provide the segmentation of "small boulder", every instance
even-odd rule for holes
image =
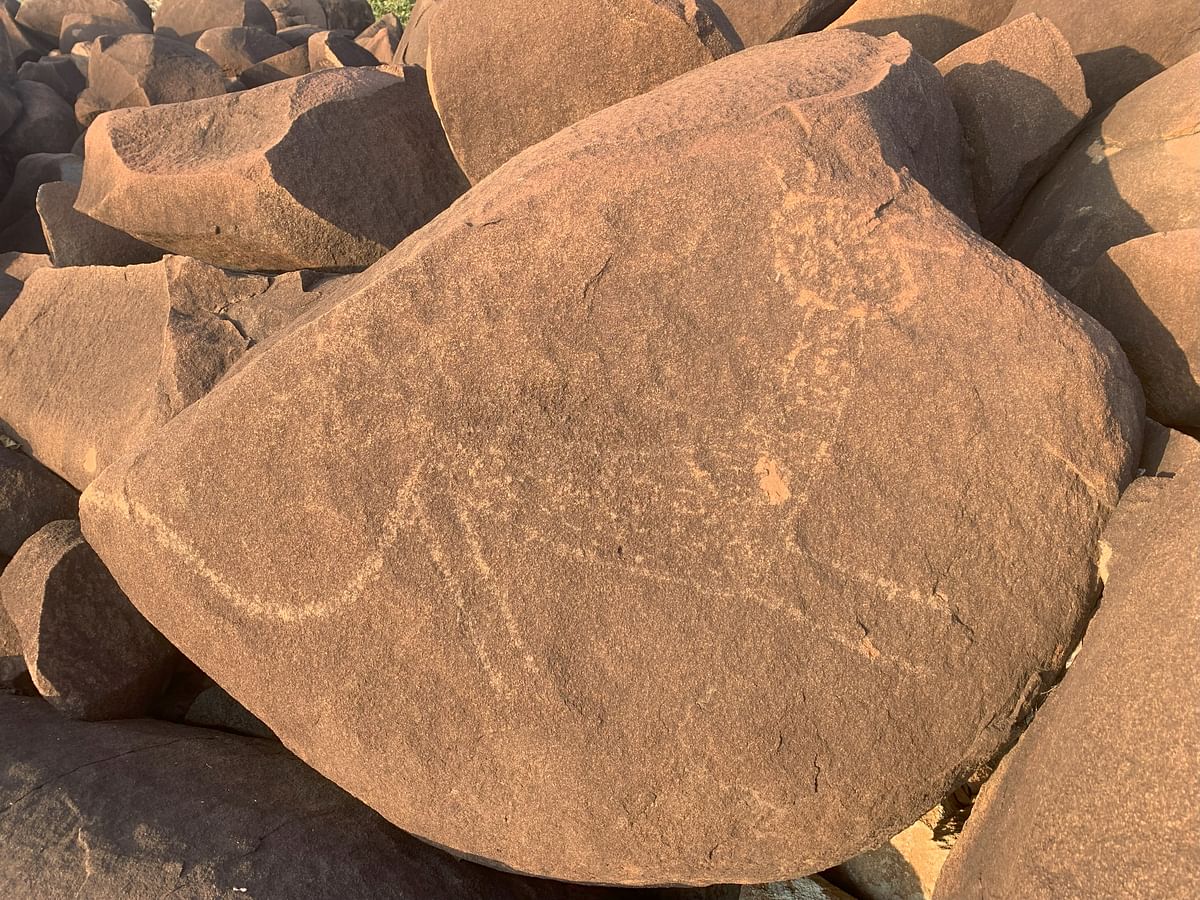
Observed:
[[[388,13],[362,31],[355,39],[355,42],[370,52],[379,64],[390,64],[395,57],[404,28],[395,14]]]
[[[69,152],[77,139],[79,132],[72,107],[51,87],[38,81],[18,80],[10,86],[21,101],[22,113],[0,138],[0,157],[14,164],[26,156],[33,154],[56,154]]]
[[[289,50],[289,45],[276,36],[256,28],[226,26],[207,30],[200,35],[195,44],[196,49],[206,54],[216,62],[225,76],[229,78],[239,78],[245,70],[265,60]]]
[[[420,69],[349,68],[324,71],[242,93],[188,104],[121,112],[99,119],[89,132],[79,210],[156,246],[230,268],[266,271],[291,271],[305,268],[351,270],[369,265],[448,206],[467,186],[446,144]]]
[[[325,14],[325,27],[331,30],[342,30],[357,34],[370,25],[376,18],[368,0],[318,0]]]
[[[1081,72],[1070,47],[1050,21],[1031,14],[1006,24],[958,48],[937,62],[962,126],[982,234],[994,242],[1002,239],[1026,195],[1062,154],[1090,109]]]
[[[77,520],[51,522],[29,537],[0,576],[0,599],[20,636],[27,669],[38,692],[60,713],[74,719],[95,720],[138,717],[146,713],[175,668],[177,652],[132,605],[93,550],[82,537]]]
[[[306,47],[310,37],[326,29],[313,25],[301,24],[279,29],[275,34],[290,47]]]
[[[350,67],[375,66],[380,63],[371,52],[357,43],[348,32],[322,31],[310,36],[307,46],[309,58],[309,69],[314,72],[320,69]]]
[[[146,33],[151,30],[138,23],[130,23],[107,18],[81,14],[71,14],[63,17],[59,41],[59,50],[64,53],[71,53],[77,45],[89,43],[101,37],[108,36],[112,37],[136,33]]]
[[[1072,296],[1075,303],[1103,324],[1120,342],[1143,385],[1149,415],[1161,423],[1181,429],[1200,429],[1200,228],[1140,237],[1109,249],[1090,267]]]
[[[212,313],[213,307],[266,290],[266,278],[230,275],[192,260],[172,257],[155,264],[124,267],[83,267],[40,269],[30,276],[17,300],[0,321],[0,417],[28,453],[77,487],[82,487],[115,458],[139,446],[152,431],[209,390],[248,345],[233,324]]]
[[[409,19],[399,42],[393,64],[397,65],[426,67],[430,25],[442,0],[414,0]]]
[[[24,542],[45,525],[58,520],[76,518],[79,492],[31,457],[16,450],[0,445],[0,556],[10,558],[16,554]]]
[[[123,266],[153,262],[161,259],[164,253],[161,249],[151,246],[75,210],[74,206],[80,185],[67,182],[52,182],[42,185],[38,190],[36,206],[53,264],[58,267],[77,266]]]
[[[22,64],[17,74],[18,79],[43,83],[50,87],[66,102],[73,105],[79,94],[87,86],[87,77],[72,56],[56,56]]]
[[[69,153],[37,153],[25,157],[17,164],[10,189],[0,203],[0,247],[19,250],[34,254],[44,254],[48,250],[40,219],[36,209],[37,192],[43,184],[58,181],[78,182],[81,177],[83,160]]]
[[[301,76],[310,73],[307,38],[303,44],[271,57],[244,70],[238,79],[248,88],[253,88]]]
[[[130,34],[97,39],[89,58],[88,87],[80,96],[76,106],[76,118],[86,127],[101,113],[116,109],[172,104],[223,95],[225,91],[225,76],[212,58],[189,45],[155,34]]]
[[[326,29],[330,26],[321,0],[262,0],[271,11],[278,31],[293,27],[304,26],[319,30]]]
[[[1074,299],[1081,278],[1108,248],[1151,233],[1200,228],[1200,205],[1194,199],[1200,195],[1200,90],[1200,56],[1199,52],[1134,89],[1105,114],[1083,130],[1053,168],[1028,195],[1022,209],[1001,244],[1008,253],[1040,274],[1069,299]]]
[[[3,55],[6,66],[11,63],[11,71],[13,74],[22,63],[40,58],[49,47],[35,47],[27,32],[17,24],[14,14],[14,9],[20,9],[10,0],[6,0],[0,7],[0,31],[5,35],[0,40],[0,47],[4,48]]]
[[[64,19],[68,16],[81,15],[118,22],[141,31],[149,31],[152,26],[151,10],[143,0],[23,0],[15,21],[36,36],[48,48],[59,48]]]
[[[716,4],[727,17],[743,43],[747,47],[791,37],[801,33],[819,30],[828,25],[852,5],[853,0],[716,0]]]
[[[0,253],[0,318],[10,308],[23,287],[24,282],[34,269],[51,265],[48,255],[16,251]],[[0,431],[0,439],[4,435]]]
[[[582,4],[569,0],[550,0],[534,5],[503,0],[443,0],[430,27],[428,65],[430,89],[451,147],[472,185],[524,149],[599,110],[645,92],[663,82],[741,49],[736,35],[720,29],[705,5],[683,4],[669,0],[627,0]]]
[[[221,27],[254,27],[273,34],[276,28],[274,17],[261,0],[162,0],[154,17],[154,31],[166,37],[194,43],[205,30]]]
[[[930,61],[936,61],[957,47],[979,37],[1003,23],[1013,0],[857,0],[848,10],[831,24],[830,28],[845,28],[880,37],[896,31],[912,43],[915,50]]]

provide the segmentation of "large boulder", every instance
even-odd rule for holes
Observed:
[[[83,183],[78,202],[80,211],[149,243],[222,266],[249,270],[350,269],[366,267],[444,209],[468,187],[445,141],[420,70],[348,69],[321,71],[302,78],[203,101],[113,114],[100,119],[88,132]]]
[[[1058,290],[1073,300],[1081,278],[1108,248],[1151,233],[1200,228],[1200,153],[1200,90],[1200,52],[1179,63],[1129,93],[1106,114],[1083,130],[1060,160],[1030,194],[1002,244],[1006,251],[1046,278]]]
[[[307,36],[303,44],[278,54],[249,67],[240,74],[239,79],[247,88],[260,87],[264,85],[293,78],[297,78],[310,72]]]
[[[80,533],[77,520],[52,521],[29,538],[0,575],[0,600],[21,638],[23,654],[36,689],[59,713],[76,719],[95,720],[138,717],[146,713],[175,668],[177,652],[133,606]]]
[[[144,243],[75,210],[74,206],[79,190],[78,184],[67,182],[49,182],[38,189],[36,205],[50,257],[56,267],[79,266],[124,266],[158,261],[164,254],[162,250]]]
[[[627,0],[582,4],[569,0],[550,0],[534,5],[503,0],[442,0],[430,25],[428,59],[430,89],[450,144],[464,172],[473,184],[522,150],[597,111],[728,54],[741,45],[736,35],[719,27],[723,17],[712,18],[707,2],[683,4],[669,0]]]
[[[143,31],[149,31],[152,27],[151,11],[144,0],[22,0],[16,19],[17,23],[35,35],[49,48],[58,48],[65,18],[74,15],[84,15],[106,20]]]
[[[22,64],[17,75],[18,79],[43,83],[50,87],[69,104],[73,104],[78,95],[87,86],[87,79],[74,57],[68,56],[56,56]]]
[[[752,46],[824,28],[852,5],[852,0],[716,0],[718,6],[727,17],[745,46]]]
[[[189,259],[169,258],[157,264],[125,267],[80,267],[38,270],[30,276],[17,300],[0,321],[0,419],[31,455],[80,489],[115,458],[139,446],[150,432],[208,391],[248,345],[234,325],[213,313],[213,307],[266,290],[266,278],[229,275]]]
[[[265,60],[289,50],[289,45],[275,35],[257,28],[239,27],[221,27],[204,31],[196,41],[196,48],[213,59],[227,78],[237,78],[247,69]]]
[[[59,48],[62,53],[71,53],[80,44],[87,44],[101,37],[147,32],[151,29],[138,25],[95,16],[78,14],[71,14],[63,17],[59,41]]]
[[[393,61],[394,65],[416,66],[425,67],[428,49],[429,30],[434,14],[440,6],[441,0],[414,0],[409,19],[402,35]]]
[[[1109,249],[1090,269],[1073,295],[1075,302],[1113,333],[1125,351],[1145,390],[1148,413],[1160,423],[1186,429],[1200,429],[1200,228],[1141,237]]]
[[[1052,20],[1078,55],[1087,83],[1087,89],[1095,111],[1102,112],[1135,87],[1187,56],[1200,50],[1200,5],[1191,0],[1155,0],[1149,3],[1122,0],[1017,0],[1008,15],[1008,22],[1031,13],[1038,13]]]
[[[1197,678],[1196,649],[1200,635],[1200,444],[1177,433],[1155,472],[1136,481],[1122,499],[1101,543],[1104,596],[1072,667],[986,785],[942,874],[936,896],[945,900],[981,900],[985,897],[1016,897],[1045,900],[1073,897],[1138,897],[1191,900],[1200,886],[1200,831],[1196,827],[1195,799],[1200,793],[1200,682]]]
[[[767,882],[817,871],[881,842],[917,818],[1003,743],[1026,701],[1061,664],[1093,600],[1095,538],[1133,464],[1142,421],[1140,388],[1112,337],[966,226],[957,122],[937,71],[898,37],[880,40],[840,30],[752,48],[595,115],[522,154],[265,348],[207,397],[97,479],[81,500],[84,530],[142,612],[306,761],[415,835],[519,871],[572,880],[630,884]]]
[[[47,246],[36,208],[36,200],[39,189],[46,183],[64,181],[78,183],[82,174],[82,159],[70,153],[35,153],[22,158],[16,166],[11,186],[0,203],[0,245],[7,250],[18,249],[34,254],[46,253]]]
[[[368,50],[380,64],[390,64],[395,57],[404,29],[397,16],[390,13],[385,15],[362,31],[355,39],[356,43]]]
[[[0,253],[0,318],[4,315],[19,295],[25,281],[34,270],[52,265],[48,255],[16,251]]]
[[[984,34],[1002,23],[1012,5],[1012,0],[857,0],[846,12],[831,24],[830,28],[846,28],[879,37],[896,31],[913,44],[915,50],[931,61],[936,61],[955,48]]]
[[[274,742],[150,720],[95,724],[66,721],[37,699],[0,697],[0,807],[9,813],[0,819],[0,892],[9,897],[69,897],[84,887],[83,897],[153,900],[169,895],[194,898],[368,897],[379,900],[621,900],[614,892],[541,882],[492,871],[454,858],[398,831],[349,795],[326,781]]]
[[[57,520],[73,518],[77,515],[78,491],[27,455],[0,444],[0,557],[10,558],[16,554],[24,542],[42,527]]]
[[[1031,14],[1003,26],[957,48],[937,62],[963,128],[982,235],[998,242],[1005,234],[1028,192],[1062,155],[1090,109],[1082,74],[1070,47],[1050,21]]]
[[[314,72],[321,69],[357,66],[376,66],[380,61],[366,48],[356,42],[349,34],[332,31],[322,31],[314,34],[308,40],[309,69]]]
[[[261,0],[162,0],[154,16],[155,32],[167,37],[193,42],[206,30],[219,27],[254,27],[270,33],[276,30],[274,17]]]
[[[102,37],[93,46],[88,65],[88,86],[76,102],[75,115],[86,128],[101,113],[116,109],[171,104],[224,95],[225,79],[220,66],[208,55],[187,44],[155,34],[128,34]]]
[[[14,165],[28,155],[68,153],[80,134],[72,107],[49,85],[34,80],[17,80],[10,86],[21,102],[22,111],[15,121],[0,137],[0,160]]]

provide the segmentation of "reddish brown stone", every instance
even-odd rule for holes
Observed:
[[[79,132],[71,106],[50,86],[37,81],[17,80],[11,87],[21,101],[22,113],[0,138],[0,156],[14,164],[28,155],[47,153],[66,153],[72,149]]]
[[[315,71],[327,68],[337,68],[359,66],[374,66],[380,63],[369,50],[355,42],[352,36],[345,33],[329,31],[321,31],[311,36],[307,44],[310,71]]]
[[[143,31],[149,31],[152,26],[151,12],[144,0],[22,0],[16,22],[38,36],[48,48],[59,46],[64,18],[73,15],[84,15],[119,23]]]
[[[10,558],[16,554],[24,542],[42,527],[56,520],[75,518],[77,514],[78,491],[27,455],[0,445],[0,557]]]
[[[70,53],[78,44],[91,42],[100,37],[109,36],[113,37],[133,33],[147,33],[150,29],[142,25],[89,15],[70,14],[63,17],[59,40],[59,50],[64,53]]]
[[[253,88],[292,78],[296,78],[309,73],[309,56],[306,37],[304,43],[287,51],[271,57],[243,71],[239,78],[246,87]]]
[[[979,37],[1002,23],[1011,7],[1011,0],[858,0],[846,12],[832,23],[831,28],[847,28],[877,36],[898,32],[913,44],[915,50],[931,61],[936,61],[960,45]]]
[[[404,28],[397,17],[390,12],[365,29],[355,39],[356,43],[368,50],[380,64],[390,64],[395,57]]]
[[[852,0],[716,0],[716,4],[727,17],[745,46],[752,46],[823,28],[840,15],[852,4]]]
[[[213,59],[227,78],[238,78],[247,69],[276,55],[287,52],[290,48],[288,44],[276,36],[256,28],[240,27],[223,27],[206,30],[197,40],[195,47]]]
[[[52,182],[41,186],[38,191],[36,205],[51,259],[56,267],[101,265],[106,266],[124,266],[157,261],[164,255],[162,250],[142,242],[76,211],[74,205],[79,189],[79,185],[66,182]]]
[[[407,23],[392,64],[425,67],[427,58],[429,30],[434,14],[439,7],[441,0],[415,0]]]
[[[162,0],[154,16],[155,32],[167,37],[193,42],[206,30],[219,27],[254,27],[273,34],[276,28],[274,17],[261,0]]]

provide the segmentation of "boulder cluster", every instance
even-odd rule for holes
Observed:
[[[1200,6],[1185,0],[417,0],[406,20],[352,0],[2,0],[0,29],[0,894],[16,898],[404,898],[408,900],[941,900],[1195,897],[1200,887],[1200,89]]]

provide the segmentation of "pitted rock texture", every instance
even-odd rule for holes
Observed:
[[[15,22],[33,33],[49,48],[58,47],[65,17],[86,15],[143,31],[151,31],[152,23],[151,12],[144,0],[22,0]]]
[[[260,0],[161,0],[154,17],[155,31],[167,37],[194,43],[205,30],[220,27],[255,27],[272,34],[276,28],[274,16]]]
[[[929,60],[935,61],[959,46],[978,37],[999,26],[1004,20],[1012,5],[1011,0],[857,0],[846,12],[832,23],[831,28],[846,28],[881,37],[895,31],[911,42],[915,50]]]
[[[406,830],[476,859],[565,880],[631,884],[764,883],[820,870],[883,841],[917,818],[998,748],[1046,673],[1060,667],[1095,597],[1094,541],[1134,463],[1142,425],[1141,392],[1115,340],[938,203],[966,202],[955,118],[938,73],[903,41],[837,31],[751,48],[593,116],[514,159],[226,380],[210,395],[96,480],[80,501],[85,532],[144,614],[304,759]]]
[[[10,558],[16,554],[24,542],[42,527],[54,521],[77,517],[78,491],[26,454],[0,445],[0,557]]]
[[[733,26],[744,46],[752,46],[823,28],[852,5],[852,0],[716,0],[717,4]]]

